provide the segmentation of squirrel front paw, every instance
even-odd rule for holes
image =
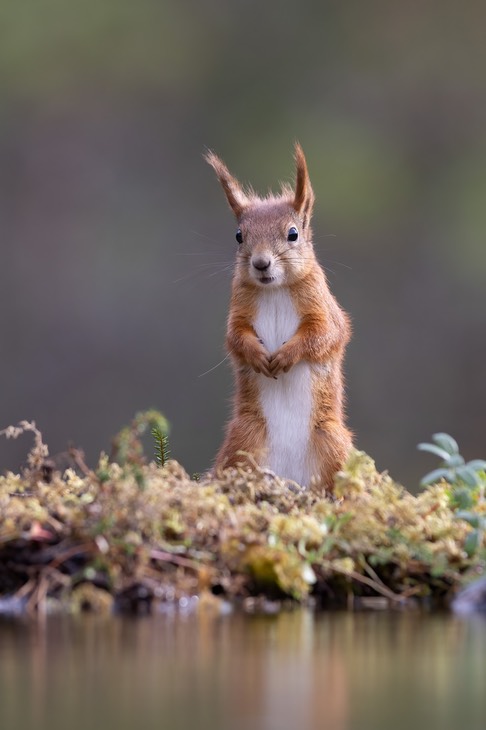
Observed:
[[[263,345],[259,345],[250,349],[246,354],[245,360],[255,372],[259,374],[261,373],[268,377],[273,377],[269,367],[270,355]]]
[[[285,343],[281,348],[270,357],[269,370],[272,377],[276,377],[283,372],[285,373],[289,371],[291,367],[299,361],[294,346],[287,343]]]

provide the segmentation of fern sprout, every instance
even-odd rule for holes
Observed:
[[[170,453],[167,434],[163,433],[158,426],[153,426],[151,430],[152,437],[154,438],[155,444],[155,459],[158,466],[163,468],[169,457]]]

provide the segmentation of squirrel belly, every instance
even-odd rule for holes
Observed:
[[[269,378],[262,374],[254,374],[258,385],[258,394],[259,404],[265,423],[265,447],[262,451],[263,465],[285,478],[293,480],[302,485],[308,485],[312,476],[317,476],[317,466],[310,447],[311,421],[313,410],[313,388],[311,364],[303,361],[293,366],[287,373],[280,373],[277,378]],[[299,318],[290,294],[287,289],[279,288],[261,292],[258,297],[257,314],[253,326],[259,338],[269,352],[275,352],[296,333],[299,323]]]
[[[326,362],[310,362],[303,359],[275,378],[254,371],[233,357],[237,384],[233,419],[229,424],[225,440],[216,459],[215,468],[222,468],[244,462],[246,453],[250,454],[261,467],[270,469],[280,476],[294,481],[307,487],[313,478],[325,488],[332,488],[332,475],[339,469],[351,446],[351,435],[342,423],[341,383],[341,353]],[[252,325],[258,338],[270,352],[275,352],[296,333],[301,321],[291,294],[285,286],[257,292]]]

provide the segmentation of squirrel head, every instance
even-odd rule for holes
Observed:
[[[296,179],[294,188],[283,186],[280,195],[261,198],[250,189],[246,190],[231,174],[223,161],[212,152],[208,152],[205,158],[215,171],[238,223],[236,238],[238,243],[237,264],[235,275],[240,282],[259,287],[290,286],[306,276],[315,264],[310,223],[314,201],[314,195],[308,173],[305,157],[300,145],[295,143]]]

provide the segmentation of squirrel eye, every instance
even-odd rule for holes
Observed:
[[[243,242],[243,238],[242,234],[241,229],[238,229],[236,233],[236,242],[237,240],[238,244],[242,244]]]
[[[288,236],[287,240],[291,242],[295,242],[298,238],[298,231],[296,227],[292,226],[289,230],[288,232]]]

